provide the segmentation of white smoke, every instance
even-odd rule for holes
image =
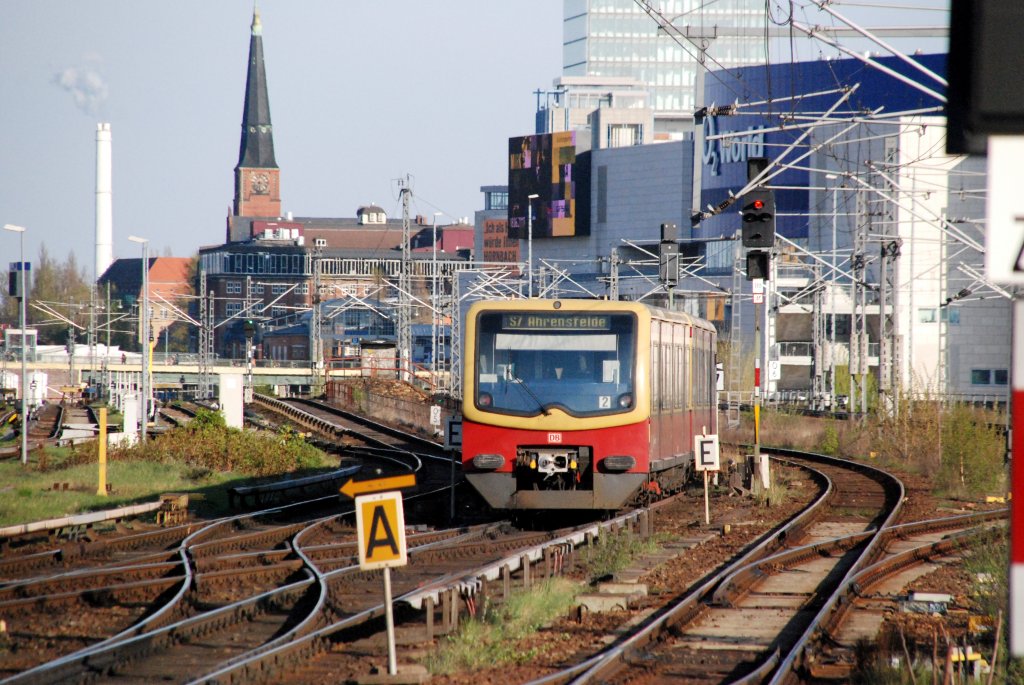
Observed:
[[[98,115],[108,95],[109,89],[102,76],[91,66],[84,67],[68,67],[57,73],[52,77],[52,82],[64,90],[71,94],[76,106],[84,112],[91,115]]]

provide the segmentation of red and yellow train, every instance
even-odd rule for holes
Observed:
[[[465,320],[463,394],[463,469],[469,483],[496,509],[519,510],[563,509],[614,510],[641,497],[679,490],[693,471],[693,436],[717,432],[716,373],[716,330],[711,323],[695,317],[634,302],[532,299],[473,303]]]

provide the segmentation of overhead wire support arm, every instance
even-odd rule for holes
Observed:
[[[899,81],[932,97],[944,103],[948,102],[946,96],[925,86],[874,60],[861,54],[823,36],[817,27],[811,27],[796,21],[789,21],[792,27],[804,33],[809,37],[814,38],[894,78]]]
[[[899,200],[891,195],[859,178],[851,175],[850,178],[865,188],[875,193],[885,200],[918,219],[930,223],[934,222],[939,229],[954,239],[974,249],[981,254],[985,254],[985,246],[964,233],[957,227],[944,218],[939,216],[928,217],[923,215],[913,207],[907,207],[901,204]],[[871,162],[867,162],[866,166],[884,179],[895,188],[900,188],[895,180]]]
[[[840,138],[859,124],[854,123],[844,127],[837,133],[821,143],[812,147],[807,151],[793,160],[783,163],[783,158],[801,144],[817,126],[825,125],[828,120],[828,116],[834,112],[848,100],[859,88],[859,84],[855,84],[843,92],[842,96],[826,111],[821,122],[804,130],[798,138],[794,141],[774,159],[770,159],[766,168],[738,192],[707,211],[701,211],[694,214],[691,219],[694,225],[700,221],[720,214],[755,187],[766,184],[773,178],[779,175],[790,165],[807,158],[823,147]],[[881,107],[872,112],[881,111]]]
[[[914,60],[881,39],[871,31],[860,26],[846,17],[833,10],[830,6],[830,2],[820,0],[815,3],[818,8],[842,22],[861,35],[875,43],[905,63],[936,81],[944,87],[948,87],[948,80]]]

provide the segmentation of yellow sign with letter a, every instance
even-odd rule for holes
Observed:
[[[369,570],[407,565],[407,557],[403,503],[401,492],[394,491],[355,497],[356,521],[359,550],[359,565],[362,570]]]

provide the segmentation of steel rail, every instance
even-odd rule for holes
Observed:
[[[625,526],[638,523],[643,512],[633,511],[606,522],[579,527],[565,534],[529,548],[519,550],[503,559],[472,569],[453,572],[419,588],[396,597],[393,601],[421,610],[428,600],[438,603],[444,592],[476,593],[484,581],[497,579],[506,567],[512,571],[520,569],[522,564],[542,561],[551,548],[563,549],[586,544],[603,531],[617,530]],[[308,632],[286,643],[267,648],[262,647],[249,657],[236,659],[222,668],[192,681],[190,685],[201,683],[246,683],[258,678],[268,669],[277,668],[288,658],[310,657],[319,652],[333,634],[347,629],[383,615],[386,607],[382,604],[378,604],[334,623]],[[332,576],[346,572],[351,569],[339,569],[324,576]],[[410,558],[425,549],[410,550]]]
[[[764,534],[736,560],[709,576],[696,588],[665,609],[636,632],[621,642],[581,663],[533,681],[530,685],[549,685],[565,683],[585,683],[605,677],[611,672],[617,669],[628,655],[648,644],[669,627],[691,619],[699,612],[704,599],[725,578],[734,570],[745,566],[760,558],[779,547],[818,517],[835,494],[834,484],[826,474],[812,467],[802,465],[823,488],[818,497],[787,522]]]
[[[820,454],[804,453],[793,450],[775,449],[773,451],[784,455],[827,462],[835,465],[874,473],[878,481],[884,484],[886,480],[896,488],[897,494],[890,511],[856,560],[851,565],[829,597],[795,644],[784,657],[768,682],[772,685],[778,685],[795,677],[794,669],[798,660],[805,656],[812,640],[819,630],[825,619],[837,606],[857,572],[875,558],[882,540],[881,532],[892,526],[900,512],[905,496],[905,488],[901,480],[889,473],[870,465]]]

